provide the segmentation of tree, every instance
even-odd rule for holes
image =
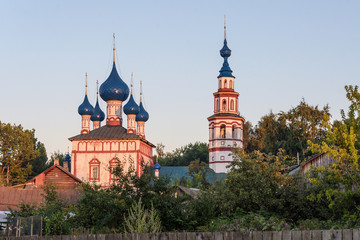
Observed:
[[[208,145],[207,143],[196,142],[195,144],[191,143],[187,145],[180,148],[175,149],[173,152],[164,154],[164,156],[160,158],[160,154],[158,160],[161,166],[187,166],[191,163],[190,162],[195,160],[196,159],[200,159],[201,163],[202,162],[208,163],[209,160]]]
[[[38,157],[35,158],[30,161],[30,163],[32,166],[32,171],[29,177],[30,178],[34,177],[46,170],[48,167],[47,162],[48,160],[46,150],[44,144],[40,142],[35,138],[34,137],[35,145],[34,143],[35,149],[35,151],[38,151],[39,153]]]
[[[208,182],[207,177],[209,173],[210,170],[208,164],[204,162],[201,162],[200,159],[197,159],[189,163],[189,170],[188,175],[192,178],[192,182],[190,187],[201,188],[206,188],[210,186],[211,184]]]
[[[2,123],[0,121],[0,174],[4,179],[7,186],[17,184],[24,183],[31,172],[32,167],[31,164],[31,160],[39,157],[39,150],[35,146],[34,136],[35,130],[26,130],[20,125],[14,125]]]
[[[313,142],[319,143],[325,138],[327,130],[323,120],[330,117],[329,108],[326,104],[321,110],[318,106],[312,106],[306,103],[304,99],[302,99],[298,106],[292,108],[288,111],[275,114],[272,112],[262,117],[258,124],[255,128],[248,127],[244,128],[249,132],[243,134],[248,138],[249,143],[245,144],[245,151],[250,152],[256,150],[269,154],[274,154],[275,156],[280,148],[286,151],[284,152],[292,158],[297,156],[298,153],[302,159],[303,159],[312,154],[308,146],[307,140],[311,140]]]
[[[47,168],[52,166],[54,165],[54,161],[55,159],[59,159],[59,163],[62,167],[63,165],[63,163],[65,159],[66,154],[64,153],[60,153],[58,150],[57,152],[53,152],[50,157],[50,158],[47,163]]]
[[[334,122],[332,126],[328,118],[325,123],[329,130],[325,140],[320,144],[315,142],[309,141],[312,151],[317,152],[324,152],[334,159],[335,163],[327,167],[314,168],[309,174],[311,187],[317,189],[307,197],[315,202],[327,202],[329,211],[334,219],[343,217],[350,219],[354,219],[360,220],[359,216],[360,212],[360,158],[358,144],[360,105],[360,95],[358,91],[358,86],[346,86],[347,97],[351,102],[347,116],[342,109],[343,120]]]

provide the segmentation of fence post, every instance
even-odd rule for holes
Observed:
[[[30,235],[33,236],[33,216],[31,216],[31,230],[29,231],[31,231]]]

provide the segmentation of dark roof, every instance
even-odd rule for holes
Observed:
[[[43,203],[45,193],[43,189],[17,189],[9,187],[0,187],[0,211],[6,211],[9,207],[15,210],[18,210],[21,204],[36,204]],[[56,191],[60,199],[64,200],[68,203],[76,203],[81,197],[81,190],[75,189],[69,189],[63,190],[57,189]]]
[[[106,125],[91,131],[87,134],[80,134],[69,138],[70,141],[80,139],[78,140],[83,140],[104,139],[139,139],[145,142],[153,147],[155,147],[155,146],[146,140],[135,134],[128,134],[126,129],[123,127],[119,125],[114,126]]]
[[[244,119],[245,118],[241,116],[236,114],[230,113],[218,113],[213,115],[209,117],[208,118],[208,119],[214,117],[231,117],[240,118]]]
[[[325,152],[321,153],[318,153],[308,157],[308,158],[304,164],[306,164],[312,161],[325,154]]]

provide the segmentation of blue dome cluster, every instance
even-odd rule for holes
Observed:
[[[100,122],[104,120],[105,119],[105,115],[103,111],[100,108],[98,101],[96,103],[94,112],[90,119],[92,120],[90,121],[100,121]]]
[[[136,114],[135,115],[139,113],[140,112],[140,108],[139,107],[136,103],[134,99],[132,94],[131,93],[129,101],[127,103],[124,107],[123,110],[126,115],[132,114]]]
[[[87,94],[86,94],[83,102],[78,108],[78,113],[81,115],[92,115],[94,113],[94,109],[93,107],[90,103],[88,99]]]
[[[125,82],[120,78],[116,69],[115,63],[114,61],[112,70],[109,76],[105,82],[100,86],[100,94],[101,98],[105,101],[113,100],[124,101],[126,100],[129,94],[129,88]]]
[[[220,55],[224,58],[224,62],[222,67],[219,72],[220,72],[220,75],[217,77],[235,77],[232,75],[232,71],[229,65],[228,60],[228,59],[231,55],[231,51],[228,47],[226,37],[224,40],[224,45],[222,49],[220,51]]]
[[[161,168],[160,164],[157,162],[154,164],[154,169],[156,170],[160,170]]]
[[[140,102],[139,108],[140,110],[138,114],[136,116],[136,121],[142,121],[146,122],[149,118],[149,114],[148,113],[144,108],[142,102]]]

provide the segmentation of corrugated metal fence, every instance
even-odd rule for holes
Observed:
[[[15,239],[28,240],[359,240],[359,229],[345,229],[343,230],[322,230],[300,231],[276,231],[254,232],[187,232],[146,234],[132,234],[126,233],[120,234],[74,235],[52,236],[38,236],[10,237],[0,237],[0,240],[11,240]]]

